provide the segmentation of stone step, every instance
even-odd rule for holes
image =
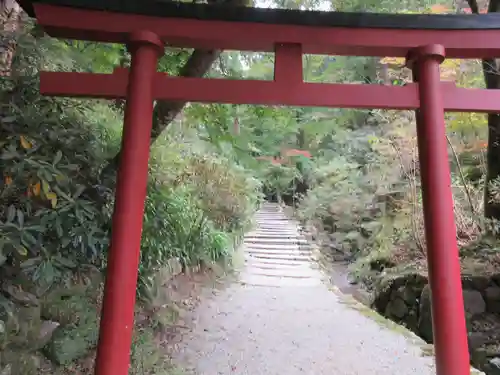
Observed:
[[[308,245],[308,241],[304,239],[294,238],[271,238],[249,237],[244,238],[244,243],[252,244],[271,245]]]
[[[265,214],[259,214],[255,215],[255,217],[258,221],[260,219],[263,220],[269,220],[290,221],[286,216],[280,213],[267,213]]]
[[[309,260],[304,261],[296,260],[284,260],[268,258],[258,258],[247,255],[245,255],[245,263],[252,266],[254,265],[259,266],[265,266],[277,268],[284,268],[288,267],[291,268],[298,267],[296,268],[305,267],[311,267]]]
[[[299,233],[296,228],[292,227],[285,227],[281,228],[262,226],[258,226],[256,229],[262,232],[266,232],[281,233],[285,234],[294,233],[298,235]]]
[[[240,283],[246,285],[268,287],[310,287],[319,285],[323,282],[318,278],[308,278],[304,279],[296,278],[274,277],[247,274],[243,274],[240,278]]]
[[[286,277],[301,278],[318,277],[317,271],[310,268],[305,267],[295,268],[297,269],[281,268],[276,269],[270,268],[264,268],[253,266],[252,268],[247,270],[247,274],[274,277]]]
[[[253,268],[265,270],[274,270],[278,269],[283,270],[288,270],[293,273],[294,272],[300,272],[303,270],[307,270],[314,269],[310,263],[306,262],[293,262],[289,261],[279,262],[276,261],[266,262],[266,259],[260,259],[249,257],[244,262]]]
[[[290,257],[294,256],[308,258],[312,258],[313,254],[310,252],[305,251],[305,252],[296,251],[292,252],[278,251],[270,251],[251,249],[247,249],[247,253],[251,256],[258,257]]]
[[[259,238],[266,239],[285,238],[283,239],[292,238],[306,238],[295,232],[291,234],[290,234],[279,232],[256,231],[253,231],[248,233],[245,237],[246,238]]]
[[[299,244],[293,245],[278,245],[272,244],[274,245],[250,243],[245,243],[245,248],[250,251],[276,252],[290,253],[299,252],[312,252],[307,247],[303,247],[298,245]]]
[[[293,231],[289,230],[285,231],[267,230],[258,229],[257,231],[251,232],[246,236],[252,237],[259,236],[293,236],[298,237],[301,235],[297,231]]]
[[[307,256],[291,254],[281,255],[283,254],[260,254],[254,253],[249,256],[260,259],[269,259],[285,261],[291,260],[294,261],[304,261],[308,262],[312,260],[312,256]]]

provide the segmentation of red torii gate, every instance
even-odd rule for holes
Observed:
[[[114,215],[95,373],[99,375],[124,375],[128,373],[143,214],[146,189],[153,104],[153,99],[244,104],[345,107],[356,108],[408,109],[417,110],[417,127],[432,305],[437,375],[468,375],[470,371],[459,262],[445,133],[444,111],[500,112],[500,90],[463,89],[440,81],[439,66],[445,57],[458,58],[500,57],[500,15],[394,15],[253,9],[164,2],[158,0],[138,1],[95,0],[25,0],[20,3],[51,36],[105,42],[127,43],[132,56],[131,70],[119,69],[112,74],[57,72],[41,72],[41,93],[48,95],[106,98],[125,98],[127,102],[125,115],[122,154],[118,174]],[[275,81],[235,80],[172,77],[155,71],[165,44],[172,46],[212,49],[228,49],[275,52]],[[368,56],[388,56],[405,57],[413,70],[415,83],[402,87],[375,85],[303,83],[302,53]]]

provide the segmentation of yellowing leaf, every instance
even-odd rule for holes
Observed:
[[[57,196],[54,192],[50,192],[46,194],[46,198],[50,200],[52,208],[55,208],[57,204]]]
[[[382,64],[391,65],[404,66],[405,64],[405,59],[400,57],[385,57],[380,60],[381,65]]]
[[[31,141],[30,143],[25,137],[21,135],[20,137],[20,141],[21,145],[24,149],[31,149],[32,147]]]
[[[48,195],[46,194],[50,192],[50,187],[47,181],[43,180],[42,181],[42,189],[44,193],[44,194]]]
[[[24,257],[26,257],[28,254],[28,250],[23,246],[20,247],[16,249],[19,254],[20,255]]]
[[[12,184],[12,180],[13,181],[11,177],[10,176],[6,176],[5,179],[5,183],[7,186]]]
[[[41,186],[40,182],[35,183],[37,184],[32,185],[32,189],[33,195],[38,196],[40,195],[41,190]]]
[[[430,9],[431,13],[436,14],[441,14],[448,13],[450,10],[446,7],[440,4],[437,4],[430,7]]]

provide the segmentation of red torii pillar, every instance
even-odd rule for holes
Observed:
[[[424,218],[429,282],[431,289],[433,335],[435,350],[437,375],[470,375],[470,368],[467,335],[461,279],[459,254],[456,239],[456,231],[451,184],[451,175],[449,166],[444,116],[443,97],[440,81],[440,70],[439,66],[445,57],[445,48],[440,45],[429,45],[409,51],[407,63],[412,66],[414,79],[418,84],[420,107],[416,112],[417,133],[423,201]]]
[[[156,73],[158,57],[163,54],[163,43],[156,34],[146,31],[139,31],[130,35],[128,47],[132,57],[127,94],[120,164],[118,171],[110,248],[108,254],[108,262],[95,371],[95,375],[125,375],[129,373],[131,343],[134,324],[134,312],[144,209],[144,204],[147,192],[147,177],[153,109],[153,80]]]

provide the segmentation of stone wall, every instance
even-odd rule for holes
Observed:
[[[469,348],[473,365],[491,375],[500,375],[500,274],[489,276],[462,276],[462,283],[468,332]],[[430,290],[426,274],[414,273],[408,273],[401,275],[387,275],[379,279],[376,283],[374,301],[372,307],[386,317],[410,329],[428,342],[432,344],[432,328]]]
[[[100,302],[102,298],[102,277],[97,269],[86,283],[77,283],[69,287],[61,286],[44,295],[38,295],[34,284],[30,289],[27,279],[21,286],[11,282],[4,282],[0,287],[0,302],[8,303],[8,309],[0,309],[0,375],[9,374],[36,375],[42,373],[54,373],[55,366],[67,366],[92,352],[97,344],[99,325]],[[158,275],[165,286],[182,273],[200,273],[200,265],[183,270],[181,263],[178,259],[172,257]],[[137,318],[142,316],[140,311]]]

